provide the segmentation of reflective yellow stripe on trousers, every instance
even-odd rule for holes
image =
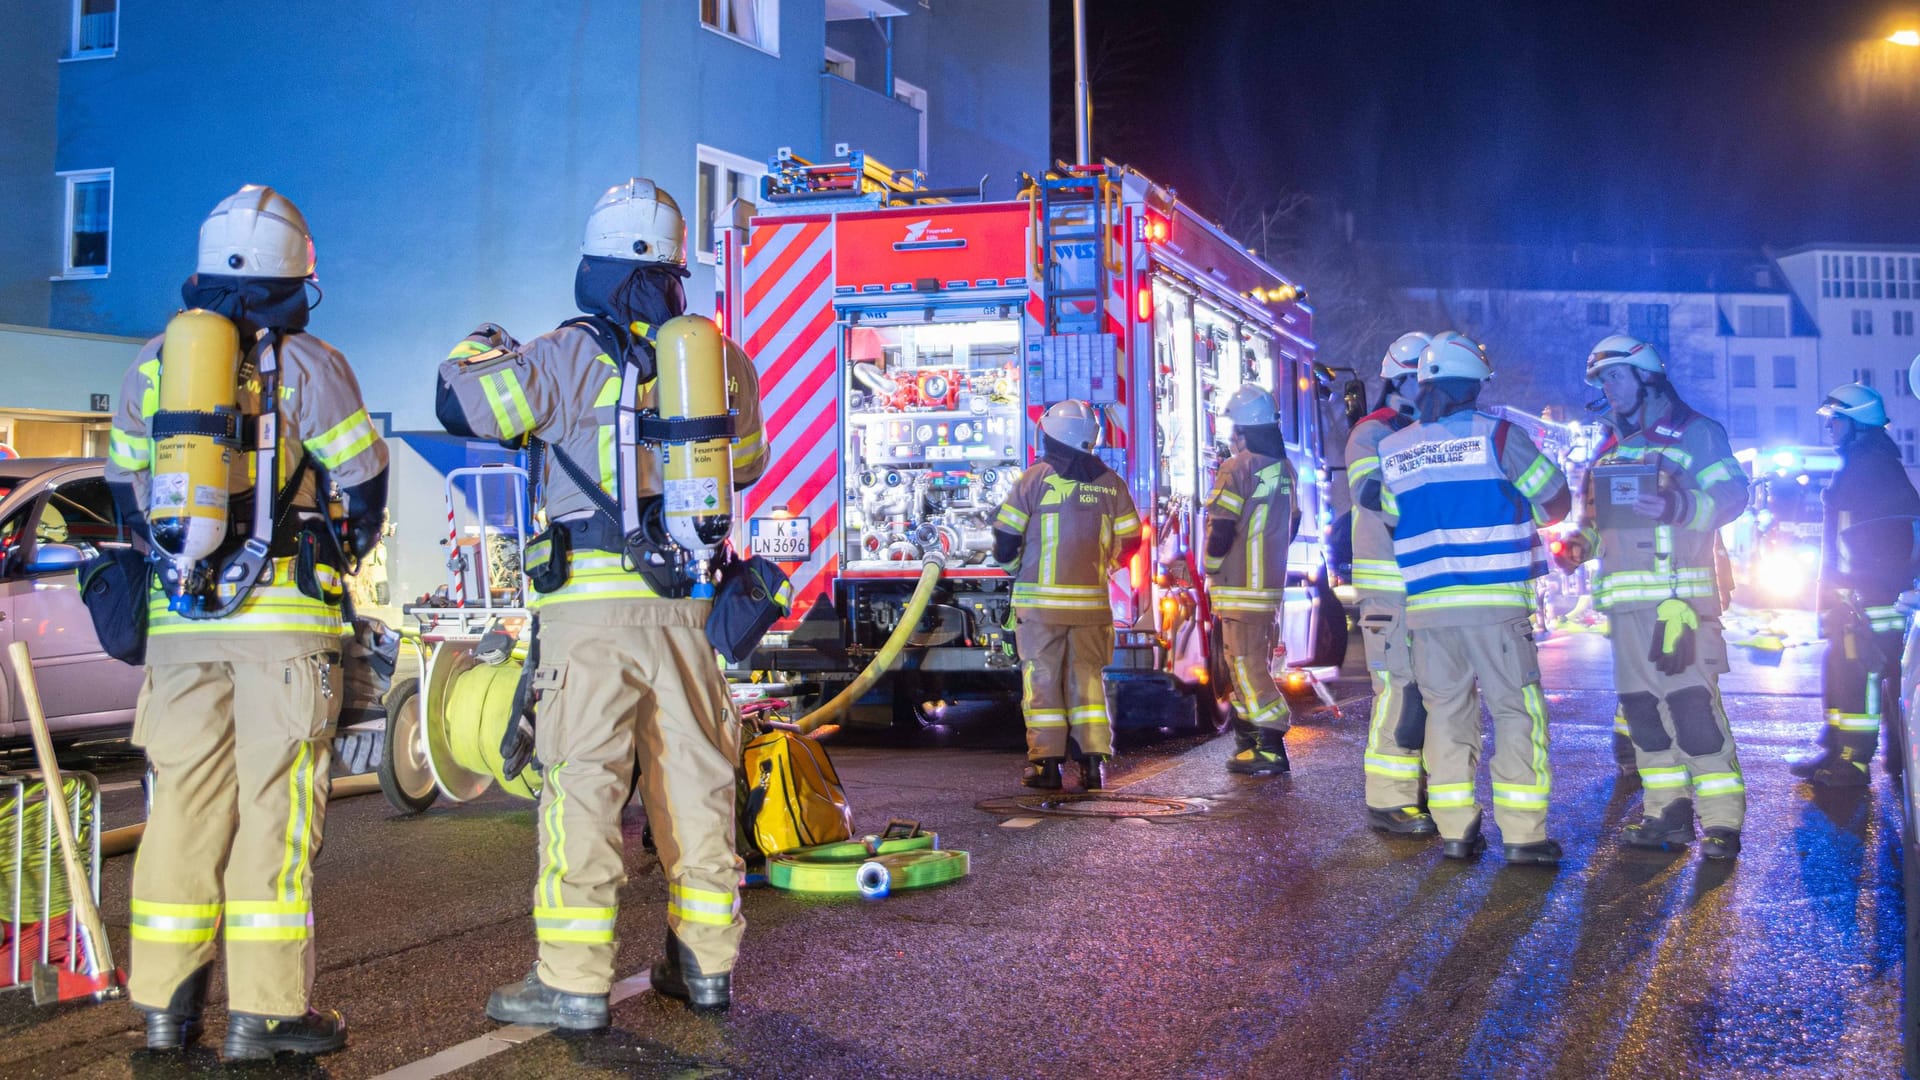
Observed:
[[[199,944],[213,941],[220,921],[221,905],[217,903],[188,904],[155,902],[134,898],[131,902],[130,937],[135,940],[181,944]]]

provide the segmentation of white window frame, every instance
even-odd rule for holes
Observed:
[[[696,148],[696,168],[693,180],[693,209],[695,218],[700,216],[700,166],[711,165],[718,169],[720,182],[714,194],[716,200],[723,200],[728,172],[759,179],[766,175],[767,169],[764,163],[699,143]],[[707,221],[696,223],[689,231],[697,260],[702,263],[712,265],[715,261],[713,246],[713,217],[725,209],[725,201],[708,208]]]
[[[755,21],[759,34],[759,39],[750,38],[713,24],[704,19],[696,4],[696,15],[702,28],[727,39],[775,57],[779,57],[779,34],[780,0],[744,0],[754,6]],[[741,0],[715,0],[717,9]]]
[[[115,185],[114,168],[60,171],[55,174],[64,180],[65,192],[63,203],[64,210],[60,232],[61,241],[60,272],[50,280],[89,280],[107,277],[110,273],[114,215]],[[106,263],[100,267],[75,267],[72,263],[76,187],[80,183],[105,179],[108,185],[107,256]]]
[[[926,89],[908,81],[895,78],[892,92],[894,99],[915,109],[919,115],[918,138],[918,162],[916,167],[924,174],[927,170],[928,152],[928,129],[929,95]]]
[[[857,82],[857,63],[854,57],[827,45],[824,49],[824,62],[829,65],[844,65],[846,74],[842,75],[832,71],[823,72],[850,82]]]
[[[113,15],[114,22],[113,44],[110,48],[82,49],[80,44],[82,8],[82,0],[70,0],[69,11],[69,42],[65,55],[59,58],[60,63],[105,59],[116,56],[120,39],[119,24],[122,4],[116,0]]]

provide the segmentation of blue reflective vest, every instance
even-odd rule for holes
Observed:
[[[1529,500],[1503,471],[1496,433],[1501,421],[1477,412],[1461,411],[1432,423],[1418,423],[1390,435],[1380,443],[1382,481],[1398,519],[1394,532],[1394,554],[1407,588],[1409,612],[1445,608],[1528,607],[1533,596],[1529,582],[1546,569]]]

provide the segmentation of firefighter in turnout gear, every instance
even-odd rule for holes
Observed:
[[[1630,737],[1643,792],[1643,819],[1624,828],[1623,839],[1632,846],[1666,849],[1692,842],[1696,811],[1706,831],[1701,850],[1710,858],[1730,858],[1738,853],[1745,806],[1744,784],[1717,681],[1727,668],[1714,544],[1718,529],[1738,516],[1747,505],[1747,480],[1720,425],[1689,408],[1675,393],[1657,348],[1622,334],[1599,341],[1588,359],[1585,378],[1604,393],[1612,432],[1597,453],[1585,480],[1580,531],[1566,540],[1557,558],[1569,570],[1596,556],[1601,562],[1594,603],[1609,616],[1619,706],[1615,725]]]
[[[1226,766],[1230,772],[1259,776],[1276,775],[1290,770],[1283,738],[1290,727],[1290,707],[1270,672],[1286,578],[1288,550],[1300,522],[1296,496],[1297,473],[1287,456],[1273,395],[1255,385],[1243,385],[1229,398],[1224,411],[1232,426],[1232,455],[1219,467],[1208,503],[1206,568],[1213,611],[1219,618],[1232,680],[1236,753]]]
[[[666,953],[650,972],[653,989],[703,1010],[730,1005],[730,976],[744,929],[736,895],[743,866],[735,847],[735,774],[741,753],[740,724],[705,626],[709,611],[661,525],[663,478],[656,455],[624,433],[656,405],[655,372],[674,360],[650,339],[684,310],[685,230],[675,201],[648,180],[635,179],[606,191],[588,218],[575,284],[576,303],[586,314],[522,345],[489,323],[460,343],[439,369],[438,414],[449,432],[517,443],[532,437],[548,528],[528,550],[536,619],[531,687],[538,695],[533,757],[545,771],[538,812],[539,871],[533,896],[539,961],[523,980],[494,992],[486,1011],[496,1021],[589,1030],[606,1027],[616,951],[617,894],[625,879],[619,820],[638,758],[640,794],[655,838],[668,889]],[[732,485],[741,489],[759,478],[765,466],[758,384],[753,366],[735,344],[724,341],[712,361],[723,364],[733,416]]]
[[[1383,515],[1393,532],[1395,557],[1405,583],[1414,672],[1428,711],[1424,749],[1429,805],[1449,858],[1471,859],[1485,847],[1473,786],[1483,739],[1478,718],[1482,692],[1495,726],[1491,772],[1495,814],[1508,863],[1556,864],[1562,849],[1545,831],[1551,783],[1548,723],[1532,629],[1533,579],[1545,571],[1544,549],[1535,530],[1564,518],[1571,501],[1564,475],[1518,427],[1474,410],[1478,394],[1493,371],[1481,346],[1450,331],[1436,336],[1420,355],[1418,421],[1386,436],[1379,445]]]
[[[1907,619],[1894,603],[1913,584],[1916,517],[1920,517],[1920,497],[1907,475],[1898,447],[1886,432],[1888,418],[1882,398],[1871,388],[1855,383],[1835,388],[1818,411],[1843,462],[1824,491],[1823,553],[1817,607],[1821,636],[1828,641],[1823,677],[1826,720],[1819,753],[1791,764],[1790,772],[1825,787],[1866,787],[1869,768],[1883,730],[1888,737],[1887,769],[1898,773],[1902,756],[1899,745],[1900,662]]]
[[[1431,835],[1438,831],[1422,799],[1421,758],[1427,713],[1413,670],[1410,635],[1406,623],[1406,588],[1394,556],[1392,536],[1380,513],[1367,507],[1380,505],[1380,441],[1415,422],[1416,377],[1420,354],[1430,342],[1430,335],[1410,331],[1394,341],[1381,361],[1383,391],[1378,407],[1353,426],[1346,447],[1347,476],[1355,505],[1352,528],[1353,583],[1360,595],[1359,619],[1374,694],[1363,766],[1368,825],[1377,830],[1408,835]]]
[[[388,454],[366,413],[354,375],[340,352],[306,331],[314,257],[307,224],[294,204],[271,188],[249,185],[219,203],[200,228],[197,270],[181,290],[188,311],[142,349],[124,382],[111,433],[106,477],[133,533],[146,536],[151,515],[156,553],[167,552],[186,507],[227,506],[224,534],[205,565],[218,573],[200,589],[155,585],[150,596],[146,672],[132,739],[146,750],[154,778],[151,809],[132,880],[130,997],[145,1017],[150,1049],[183,1050],[198,1037],[211,968],[224,935],[229,1021],[224,1048],[228,1059],[270,1058],[277,1052],[319,1054],[343,1047],[347,1031],[340,1015],[309,1008],[314,974],[312,862],[321,845],[333,731],[342,699],[342,574],[377,543],[385,512]],[[226,454],[212,475],[178,472],[180,439],[204,439],[233,419],[215,438]],[[342,492],[348,513],[343,537],[327,519],[328,482]],[[238,410],[208,407],[222,397]]]
[[[1051,406],[1040,421],[1043,457],[1021,474],[999,509],[994,526],[996,560],[1013,573],[1017,652],[1021,662],[1028,760],[1021,782],[1031,788],[1058,789],[1071,735],[1080,755],[1084,785],[1089,791],[1104,787],[1112,742],[1102,671],[1112,660],[1114,636],[1108,585],[1110,570],[1131,558],[1141,541],[1141,524],[1125,483],[1093,451],[1103,427],[1099,412],[1087,403],[1070,400]]]

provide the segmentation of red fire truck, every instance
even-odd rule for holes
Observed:
[[[1000,500],[1035,453],[1035,421],[1049,404],[1072,397],[1095,403],[1107,416],[1102,456],[1128,483],[1149,533],[1141,554],[1110,583],[1118,646],[1109,686],[1118,694],[1169,690],[1194,700],[1199,723],[1220,726],[1229,689],[1201,572],[1203,504],[1230,433],[1218,410],[1237,387],[1251,381],[1273,390],[1302,487],[1303,527],[1293,547],[1283,636],[1300,691],[1311,667],[1339,663],[1346,620],[1326,583],[1323,540],[1330,518],[1311,313],[1301,289],[1162,187],[1123,165],[1057,166],[1007,202],[930,189],[857,153],[816,165],[783,150],[771,162],[759,210],[737,201],[718,232],[719,318],[757,363],[772,464],[745,496],[743,539],[792,573],[796,605],[751,661],[755,668],[806,674],[830,688],[851,679],[896,628],[929,549],[943,552],[947,569],[892,681],[895,720],[919,702],[1012,686],[1009,578],[991,561],[991,526]]]

